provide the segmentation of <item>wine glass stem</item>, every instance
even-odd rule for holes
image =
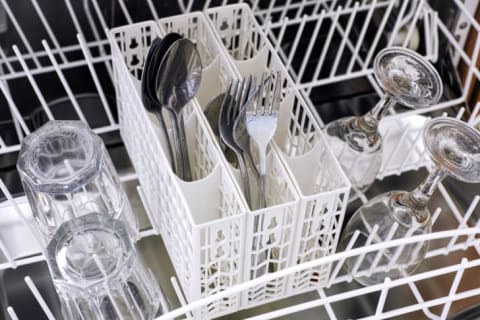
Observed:
[[[362,117],[362,122],[367,126],[375,129],[378,127],[378,123],[386,112],[396,103],[392,96],[388,94],[384,94],[380,101],[376,104],[374,108],[372,109]]]
[[[417,209],[426,209],[427,205],[430,198],[436,189],[439,183],[446,175],[443,169],[439,167],[435,167],[435,169],[430,172],[427,177],[419,186],[409,193],[409,199],[416,208]]]

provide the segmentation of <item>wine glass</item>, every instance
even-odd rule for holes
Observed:
[[[385,113],[394,105],[398,103],[410,108],[425,108],[438,102],[442,94],[442,84],[439,74],[429,62],[415,52],[408,49],[397,47],[392,47],[381,50],[374,60],[374,74],[377,81],[384,91],[384,95],[374,108],[362,117],[347,117],[339,119],[327,125],[324,130],[331,148],[352,184],[353,191],[350,196],[350,200],[354,200],[358,196],[358,192],[365,192],[375,179],[380,169],[382,158],[382,138],[378,131],[378,124]]]
[[[360,231],[357,238],[353,244],[353,248],[376,243],[430,233],[432,227],[431,216],[427,206],[430,198],[440,181],[447,175],[468,183],[480,183],[480,132],[461,121],[451,118],[437,118],[427,123],[423,130],[423,140],[426,151],[435,165],[435,167],[421,184],[411,192],[401,191],[393,191],[382,194],[374,198],[357,210],[348,223],[342,236],[340,244],[343,249],[347,248],[356,230]],[[362,257],[348,259],[345,264],[348,272],[360,283],[364,285],[380,284],[387,276],[393,279],[410,274],[424,258],[428,249],[428,242],[420,242],[374,252],[367,253]]]

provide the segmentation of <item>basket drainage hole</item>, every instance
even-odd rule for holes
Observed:
[[[131,60],[131,65],[133,66],[137,65],[140,61],[137,56],[138,55],[133,55],[132,59]]]
[[[136,39],[137,38],[132,38],[129,46],[130,49],[134,49],[134,48],[138,47],[138,43]]]
[[[225,239],[225,237],[222,231],[221,230],[217,232],[217,236],[216,241],[219,242]]]
[[[273,217],[271,221],[269,227],[268,225],[268,229],[274,229],[278,224],[276,220],[276,217]]]
[[[225,30],[229,28],[229,24],[228,24],[227,20],[223,20],[219,28],[221,30]]]

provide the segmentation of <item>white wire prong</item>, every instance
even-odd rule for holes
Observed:
[[[11,306],[8,306],[7,309],[8,314],[11,320],[19,320],[19,319],[14,310]]]
[[[52,312],[48,306],[46,302],[36,286],[32,280],[28,275],[24,279],[25,282],[37,301],[42,309],[49,320],[55,320],[55,318]]]
[[[377,306],[375,314],[378,318],[382,312],[384,308],[387,296],[389,289],[389,285],[391,281],[389,277],[386,277],[384,281],[385,286],[382,288],[377,304]]]
[[[48,44],[45,40],[42,40],[42,44],[45,49],[50,60],[69,98],[80,120],[88,124],[87,120],[84,115],[79,105],[77,100],[74,95],[73,92],[57,62]]]

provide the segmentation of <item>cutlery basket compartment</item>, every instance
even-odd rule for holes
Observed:
[[[265,71],[279,71],[283,80],[281,103],[277,130],[274,139],[274,145],[291,176],[300,196],[300,202],[295,223],[295,240],[292,244],[292,252],[289,263],[289,267],[335,253],[346,208],[350,184],[328,146],[319,124],[317,117],[307,105],[295,86],[283,64],[256,21],[247,5],[233,5],[224,7],[210,9],[205,12],[219,40],[230,57],[237,72],[243,77],[253,73],[258,76]],[[326,284],[331,266],[327,264],[320,267],[292,275],[288,280],[288,295],[297,294]],[[248,37],[242,34],[247,31]]]
[[[158,20],[159,26],[164,33],[176,32],[191,40],[195,44],[201,59],[202,65],[202,80],[198,91],[195,97],[203,111],[210,100],[219,94],[224,92],[233,71],[228,59],[211,30],[205,17],[202,13],[197,12],[188,14],[173,16]]]
[[[327,146],[315,116],[305,104],[281,63],[245,5],[235,5],[207,11],[207,16],[195,13],[162,19],[157,23],[150,21],[113,29],[110,34],[120,118],[120,130],[138,175],[141,186],[141,194],[155,228],[162,236],[183,290],[189,302],[259,276],[334,253],[348,197],[349,184]],[[211,98],[225,91],[229,80],[253,74],[258,76],[267,69],[281,72],[283,83],[279,126],[268,155],[267,190],[267,209],[250,210],[241,191],[238,170],[227,161],[202,110]],[[190,140],[189,151],[194,177],[200,179],[192,182],[181,181],[171,170],[163,148],[156,119],[144,109],[138,88],[145,56],[152,39],[167,32],[179,32],[196,44],[204,64],[203,77],[198,96],[185,111],[188,136],[197,140]],[[261,304],[312,289],[325,283],[331,267],[323,267],[286,277],[279,277],[242,293],[214,303],[207,308],[197,311],[206,319]],[[234,55],[242,60],[234,60],[228,47],[224,48],[222,38],[211,19],[221,16],[231,23],[248,28],[248,37],[241,36],[235,28],[225,29],[238,35],[234,41],[238,47],[240,39],[248,42],[241,51],[234,49]]]
[[[177,177],[172,170],[165,154],[160,137],[160,130],[155,117],[144,108],[141,98],[139,79],[142,69],[143,58],[154,37],[162,35],[154,22],[148,21],[111,30],[110,36],[118,105],[120,117],[120,131],[126,147],[138,176],[140,184],[140,194],[155,231],[161,235],[187,300],[192,301],[208,296],[242,282],[242,263],[245,234],[246,209],[232,178],[221,161],[214,140],[208,129],[196,100],[191,101],[185,112],[186,133],[194,181],[186,182]],[[226,298],[215,301],[195,313],[195,317],[205,319],[233,312],[240,307],[240,294],[232,294]],[[140,62],[132,64],[131,59],[135,54]],[[131,53],[131,42],[138,44]]]
[[[266,195],[268,208],[256,211],[247,208],[246,227],[246,235],[244,239],[244,257],[242,263],[243,273],[243,281],[251,279],[253,275],[265,274],[269,266],[276,270],[280,270],[288,267],[292,251],[295,232],[295,221],[297,221],[298,196],[294,185],[277,151],[273,148],[269,152],[267,158]],[[238,74],[215,34],[211,29],[205,16],[201,13],[192,13],[158,20],[160,27],[167,32],[177,32],[192,40],[196,45],[205,66],[201,85],[196,99],[204,110],[211,98],[225,92],[230,81],[239,79]],[[281,279],[258,287],[242,299],[242,307],[249,307],[262,301],[275,300],[285,295],[286,279]],[[217,137],[215,143],[224,165],[237,183],[238,190],[242,190],[242,182],[239,170],[230,164],[224,156]],[[251,181],[250,188],[255,202],[257,188],[256,183]],[[210,126],[209,131],[214,138],[214,133]],[[207,118],[202,114],[203,119],[208,123]],[[245,198],[241,197],[247,207]]]

